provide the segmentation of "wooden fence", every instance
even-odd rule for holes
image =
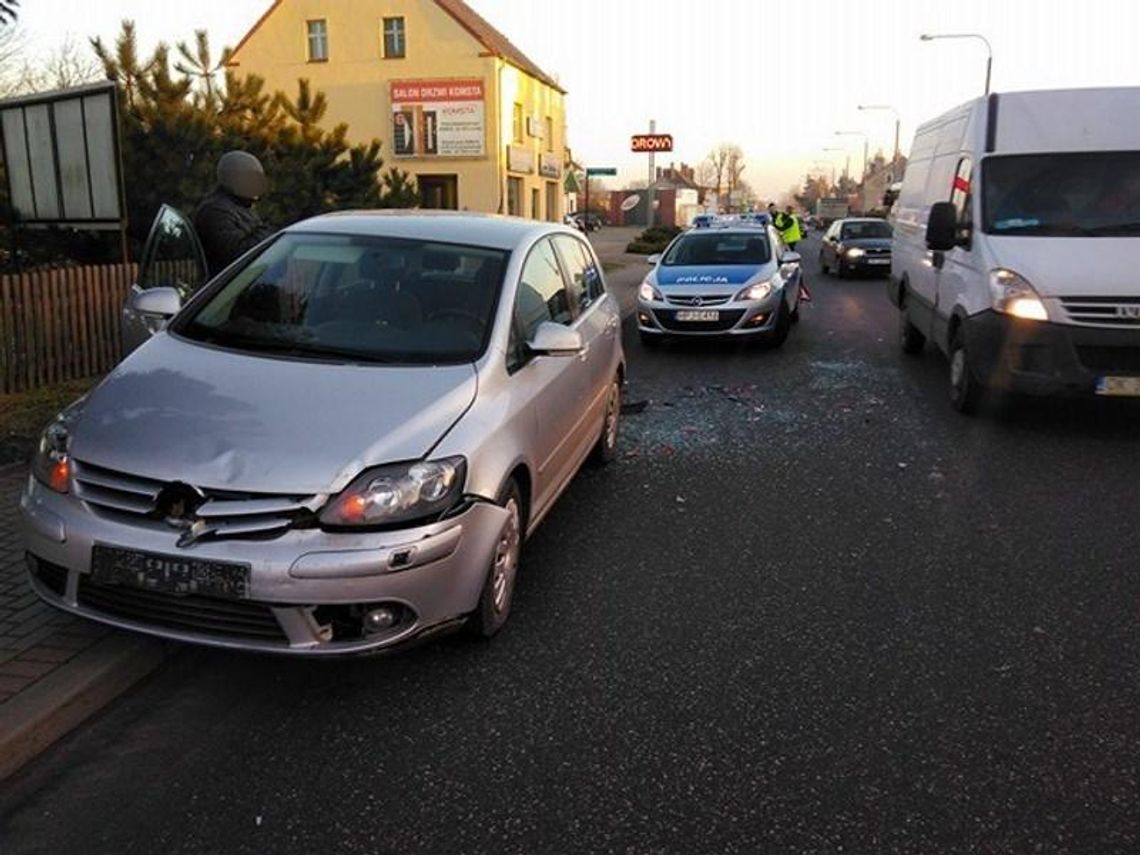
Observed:
[[[20,392],[63,381],[103,374],[115,365],[121,355],[120,310],[137,273],[137,264],[53,269],[0,277],[0,393]]]

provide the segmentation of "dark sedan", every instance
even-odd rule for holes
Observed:
[[[889,274],[891,265],[891,250],[892,228],[885,220],[873,218],[845,218],[833,222],[823,237],[820,252],[820,266],[824,273],[834,272],[840,279],[855,273]]]

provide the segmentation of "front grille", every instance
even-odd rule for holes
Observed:
[[[299,520],[311,515],[315,497],[295,496],[200,489],[205,498],[191,516],[207,523],[211,537],[219,538],[274,534],[289,527]],[[146,525],[161,525],[165,514],[158,506],[161,493],[168,485],[162,481],[117,471],[75,460],[75,477],[76,495],[96,512],[121,522]]]
[[[61,598],[65,595],[68,576],[68,571],[63,567],[29,555],[29,561],[32,566],[32,571],[37,580],[45,587]]]
[[[243,601],[225,600],[194,595],[178,596],[96,583],[85,575],[80,575],[78,590],[78,602],[80,606],[100,613],[146,625],[187,632],[220,636],[286,642],[287,638],[270,609],[264,605]]]
[[[724,294],[718,294],[716,295],[694,295],[690,296],[674,295],[666,295],[666,301],[671,304],[676,305],[692,307],[714,306],[728,302],[732,295]]]
[[[655,310],[654,314],[662,327],[668,330],[691,332],[715,332],[728,330],[735,326],[744,315],[745,310],[721,310],[717,321],[688,322],[680,322],[676,320],[676,310]]]
[[[1103,374],[1122,374],[1127,375],[1140,374],[1140,346],[1129,347],[1076,346],[1078,360],[1090,371]]]
[[[868,248],[864,250],[867,257],[878,257],[889,256],[891,252],[890,248]]]
[[[1074,324],[1123,328],[1140,328],[1140,298],[1100,297],[1061,297],[1060,301],[1069,318]]]

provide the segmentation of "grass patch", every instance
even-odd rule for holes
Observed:
[[[29,459],[42,430],[57,413],[74,400],[84,394],[97,382],[99,378],[87,378],[44,387],[29,392],[0,395],[0,464],[25,461]]]

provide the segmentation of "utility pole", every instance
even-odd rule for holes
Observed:
[[[653,227],[655,219],[654,198],[654,184],[656,179],[655,172],[655,157],[654,152],[650,149],[648,161],[649,166],[647,192],[647,227]],[[651,135],[656,133],[656,121],[651,119],[649,125],[649,132]]]

